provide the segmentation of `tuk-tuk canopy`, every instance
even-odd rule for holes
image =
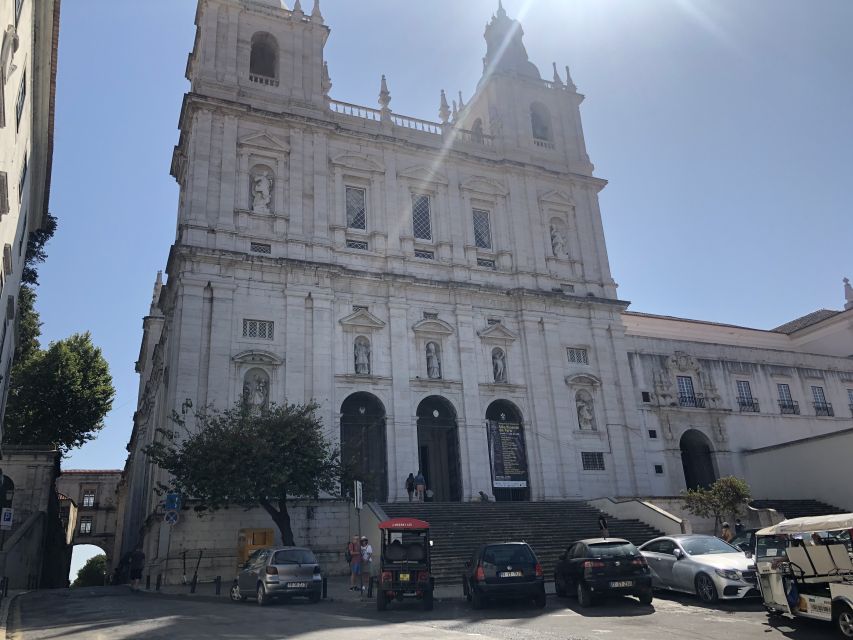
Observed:
[[[813,516],[787,519],[775,525],[758,530],[756,535],[763,536],[789,534],[806,534],[816,532],[844,530],[853,529],[853,513],[844,513],[824,516]]]
[[[393,518],[379,523],[378,528],[381,530],[408,530],[412,531],[423,530],[428,530],[431,526],[425,521],[412,518]]]

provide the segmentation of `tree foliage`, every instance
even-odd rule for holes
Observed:
[[[88,333],[75,334],[63,340],[51,343],[47,350],[36,350],[15,365],[11,378],[5,420],[4,441],[10,444],[56,444],[63,454],[91,440],[104,425],[104,418],[111,408],[115,393],[108,365],[100,349],[94,346]]]
[[[57,227],[57,219],[48,212],[41,227],[30,233],[28,237],[27,248],[25,259],[25,263],[22,275],[22,283],[26,285],[35,286],[39,284],[38,279],[37,266],[43,263],[47,257],[45,246],[48,240],[53,237]]]
[[[189,413],[193,424],[188,424],[184,414],[172,413],[173,429],[159,429],[156,441],[144,450],[149,458],[173,477],[172,485],[160,489],[176,490],[195,502],[197,511],[216,510],[236,505],[246,508],[263,507],[278,527],[285,545],[295,545],[287,504],[289,497],[317,498],[320,493],[338,493],[340,478],[339,455],[323,434],[321,421],[316,415],[317,404],[271,406],[259,411],[251,411],[239,402],[226,411],[207,410]]]
[[[751,497],[750,488],[744,480],[733,476],[728,476],[716,480],[710,487],[704,488],[690,489],[682,493],[684,501],[683,508],[694,515],[705,518],[713,517],[715,521],[715,526],[720,526],[723,516],[738,517]]]
[[[107,570],[106,557],[103,553],[92,557],[87,560],[83,567],[79,569],[77,576],[71,587],[82,587],[103,586],[105,583],[105,577]]]

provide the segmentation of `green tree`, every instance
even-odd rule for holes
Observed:
[[[103,586],[105,583],[105,577],[107,572],[106,557],[104,554],[99,554],[88,559],[84,565],[79,570],[76,578],[72,584],[72,587],[82,587]]]
[[[115,393],[107,363],[100,350],[92,344],[89,332],[82,334],[75,334],[63,340],[51,343],[47,350],[36,350],[14,368],[10,383],[4,430],[4,442],[11,444],[56,444],[63,454],[95,438],[95,434],[104,427],[104,418],[111,408]]]
[[[724,516],[734,518],[740,515],[750,498],[751,493],[748,484],[742,479],[732,476],[727,476],[717,480],[709,487],[686,490],[682,495],[684,502],[682,507],[694,515],[705,518],[713,517],[715,522],[715,528],[720,525]]]
[[[155,442],[144,450],[149,458],[172,476],[172,484],[159,490],[173,489],[191,498],[198,512],[213,511],[235,505],[248,509],[260,506],[266,510],[280,531],[284,545],[295,545],[287,503],[288,498],[317,498],[321,492],[336,493],[340,483],[340,465],[338,453],[324,436],[321,421],[316,415],[317,404],[272,406],[259,411],[251,411],[239,402],[226,411],[208,410],[190,413],[194,423],[191,429],[183,414],[172,413],[173,429],[159,429]]]

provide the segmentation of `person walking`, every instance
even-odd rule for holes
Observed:
[[[722,524],[721,533],[719,537],[724,541],[728,543],[734,539],[734,535],[728,522],[723,522]]]
[[[600,532],[600,536],[603,538],[609,537],[609,533],[608,524],[605,516],[602,512],[598,518],[598,524]]]
[[[744,526],[740,518],[735,519],[735,535],[737,536],[741,535],[744,531]]]
[[[129,561],[130,569],[131,589],[135,591],[139,590],[141,580],[145,564],[145,556],[140,543],[136,547],[130,555]]]
[[[362,536],[360,543],[361,569],[362,582],[361,586],[362,592],[365,588],[364,582],[365,576],[369,584],[372,574],[373,547],[370,545],[369,540],[366,536]]]
[[[359,587],[356,583],[356,579],[360,576],[362,556],[359,538],[356,534],[347,545],[346,556],[350,566],[350,571],[351,583],[350,590],[354,591],[358,591]]]
[[[408,476],[405,481],[405,488],[408,495],[408,499],[410,503],[413,501],[413,497],[415,489],[415,480],[414,475],[410,472]]]
[[[415,485],[418,502],[423,502],[425,497],[426,483],[425,478],[420,469],[419,469],[414,479],[415,481]]]

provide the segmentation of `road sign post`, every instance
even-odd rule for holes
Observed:
[[[361,510],[363,507],[363,483],[358,480],[354,480],[354,505],[357,510]]]

